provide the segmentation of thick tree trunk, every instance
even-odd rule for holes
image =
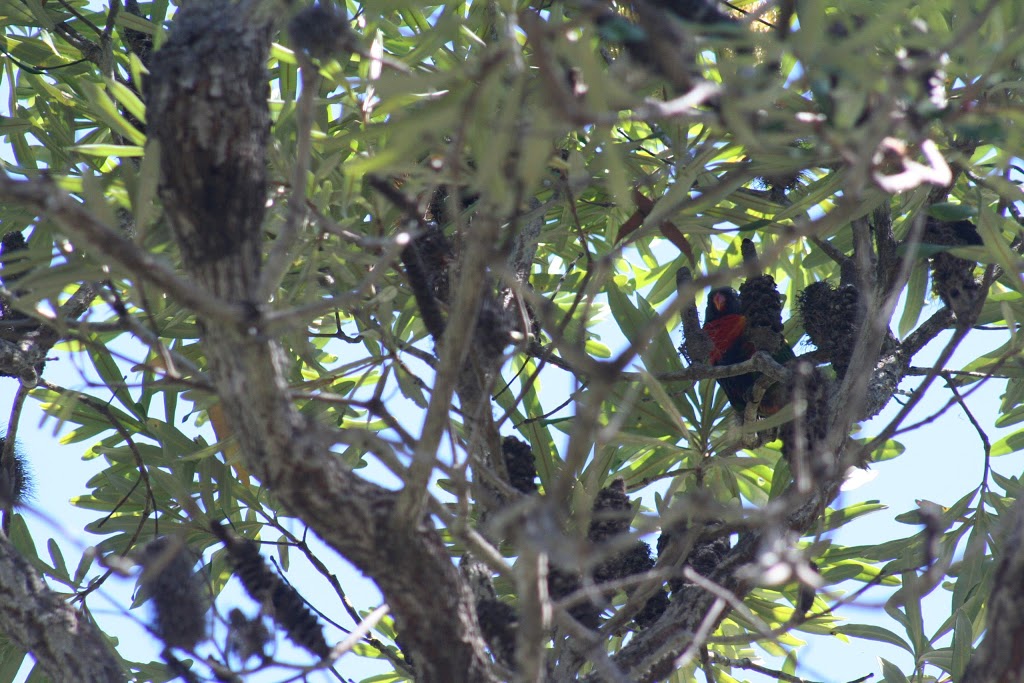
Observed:
[[[370,448],[385,446],[368,434],[328,431],[306,420],[291,403],[278,344],[262,334],[262,302],[255,300],[261,265],[265,197],[265,149],[269,127],[266,63],[270,41],[270,22],[257,16],[258,4],[206,2],[186,5],[177,15],[167,44],[153,56],[147,95],[149,130],[161,149],[161,197],[190,275],[219,299],[251,310],[251,318],[240,324],[203,315],[205,349],[221,401],[249,466],[291,512],[311,526],[326,542],[377,581],[394,614],[403,646],[420,681],[492,681],[470,594],[428,519],[410,528],[395,521],[397,494],[360,479],[329,451],[335,443],[359,439]]]
[[[997,568],[991,596],[989,602],[985,636],[972,656],[963,678],[963,683],[1015,683],[1024,680],[1024,593],[1020,590],[1024,582],[1024,498],[1019,498],[1007,520],[1005,541],[1002,546],[1002,557]]]
[[[55,683],[115,683],[128,679],[117,658],[96,626],[80,612],[72,607],[60,596],[50,590],[34,568],[7,540],[0,535],[0,631],[14,643],[32,654],[41,670]]]

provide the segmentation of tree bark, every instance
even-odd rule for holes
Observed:
[[[116,683],[127,678],[117,658],[94,623],[68,604],[62,597],[50,590],[34,568],[7,540],[0,535],[0,631],[18,646],[31,653],[38,665],[53,683]]]
[[[359,440],[370,449],[387,447],[370,434],[325,429],[303,417],[289,399],[283,356],[277,343],[261,333],[264,303],[255,300],[260,275],[265,197],[265,150],[269,127],[266,63],[270,42],[270,18],[259,18],[259,3],[206,2],[186,5],[177,15],[166,45],[153,56],[147,94],[148,119],[161,151],[160,195],[190,276],[224,302],[244,305],[252,314],[241,324],[203,314],[204,346],[222,404],[249,467],[293,515],[302,519],[326,542],[376,581],[393,611],[403,647],[420,681],[494,681],[476,620],[472,596],[427,517],[412,526],[396,523],[397,494],[365,481],[349,470],[330,450],[335,443]]]
[[[1006,537],[1002,549],[1002,557],[996,570],[992,592],[988,605],[987,628],[985,636],[971,658],[963,678],[963,683],[1015,683],[1024,680],[1024,593],[1020,590],[1024,582],[1024,498],[1019,498],[1007,521]]]

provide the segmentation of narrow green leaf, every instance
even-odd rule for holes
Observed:
[[[47,547],[49,555],[53,564],[54,572],[55,577],[70,582],[70,578],[66,564],[60,549],[55,540],[51,538],[47,542]]]
[[[909,683],[907,678],[898,667],[883,658],[878,658],[881,665],[884,683]]]
[[[880,626],[867,624],[846,624],[835,627],[832,632],[842,634],[857,638],[881,642],[895,645],[905,650],[909,653],[913,654],[913,650],[909,644],[897,634]]]
[[[93,110],[111,129],[125,137],[137,145],[141,146],[145,144],[146,137],[122,116],[115,103],[108,95],[104,88],[92,81],[81,81],[81,86],[87,99],[93,106]]]
[[[140,146],[130,145],[102,144],[85,144],[72,146],[70,149],[88,156],[101,157],[120,157],[124,158],[144,156],[144,148]]]
[[[957,610],[953,635],[952,650],[951,676],[954,681],[963,680],[963,675],[973,652],[973,643],[974,639],[971,621],[962,610]]]
[[[990,455],[993,457],[1005,455],[1024,449],[1024,430],[1020,430],[998,440],[992,446]]]
[[[124,107],[127,112],[144,124],[146,123],[146,109],[144,104],[135,92],[126,85],[118,81],[108,78],[106,81],[108,91],[115,100]]]
[[[928,274],[927,262],[919,259],[913,266],[906,291],[904,309],[898,325],[898,333],[901,339],[905,338],[917,325],[924,304]]]

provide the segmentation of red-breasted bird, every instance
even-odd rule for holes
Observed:
[[[758,349],[750,339],[749,321],[743,311],[739,294],[733,288],[718,288],[709,293],[703,329],[710,339],[713,346],[709,359],[710,365],[719,366],[732,365],[751,359]],[[761,373],[747,373],[742,375],[718,379],[719,383],[733,408],[743,414],[752,389]],[[770,414],[779,410],[785,401],[780,392],[770,391],[761,402],[761,413]],[[778,363],[784,363],[795,357],[791,349],[783,341],[772,356]]]

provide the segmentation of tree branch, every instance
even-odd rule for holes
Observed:
[[[326,429],[300,414],[290,399],[283,353],[277,343],[259,333],[259,321],[240,325],[207,306],[199,309],[206,331],[202,340],[228,422],[238,439],[245,462],[292,514],[304,520],[321,538],[377,582],[394,613],[402,644],[419,681],[494,680],[476,620],[471,592],[451,562],[442,540],[422,513],[411,523],[396,523],[399,495],[355,476],[329,449],[344,435]],[[180,10],[166,44],[153,57],[147,93],[154,137],[161,145],[161,197],[190,276],[216,296],[243,308],[254,299],[260,278],[265,181],[265,153],[269,120],[265,66],[269,50],[271,17],[258,19],[230,2],[192,4]]]
[[[7,539],[0,536],[0,632],[10,638],[14,644],[32,653],[42,671],[55,683],[107,683],[124,680],[126,675],[104,637],[90,618],[70,606],[58,595],[50,590],[34,568],[11,544]]]

